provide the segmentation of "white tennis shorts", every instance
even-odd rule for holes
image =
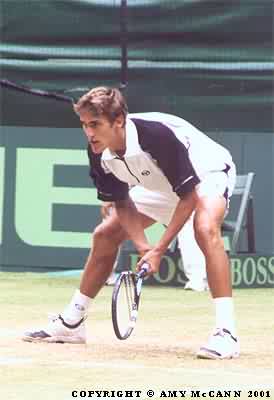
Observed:
[[[152,191],[140,186],[135,186],[130,191],[130,196],[135,204],[137,209],[140,213],[144,214],[165,225],[168,225],[170,221],[179,200],[178,196],[174,192],[166,193]],[[211,198],[223,196],[227,199],[227,208],[229,205],[229,199],[232,194],[235,185],[236,177],[236,170],[234,165],[230,165],[230,169],[228,172],[220,171],[214,171],[207,173],[200,183],[196,187],[197,194],[201,197],[211,197]]]

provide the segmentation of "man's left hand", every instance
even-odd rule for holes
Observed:
[[[140,271],[141,268],[144,263],[148,263],[150,267],[148,272],[147,275],[151,275],[158,272],[160,267],[161,258],[163,254],[158,250],[154,248],[145,253],[145,254],[139,261],[137,264],[137,268],[136,266],[137,271]]]

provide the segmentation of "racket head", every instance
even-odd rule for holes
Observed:
[[[136,323],[138,312],[139,299],[140,295],[137,294],[136,287],[137,279],[136,274],[131,271],[125,271],[120,274],[115,283],[112,295],[112,320],[114,331],[118,339],[123,340],[127,339],[133,331]]]

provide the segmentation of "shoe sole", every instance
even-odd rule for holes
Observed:
[[[224,356],[219,356],[210,352],[204,351],[199,351],[197,354],[197,358],[200,359],[216,360],[217,359],[234,359],[239,357],[240,356],[239,352],[235,352],[235,353]]]
[[[41,342],[50,343],[54,343],[63,344],[67,343],[72,344],[86,344],[86,342],[84,339],[78,338],[72,338],[59,336],[42,338],[34,338],[30,336],[24,336],[26,337],[22,337],[22,340],[26,342],[32,342],[43,343]]]

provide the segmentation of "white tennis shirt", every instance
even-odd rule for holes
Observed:
[[[163,113],[154,112],[150,113],[144,113],[128,114],[126,122],[126,151],[123,157],[120,157],[109,149],[105,149],[102,154],[94,154],[89,146],[88,153],[90,164],[90,174],[98,191],[98,199],[105,201],[116,201],[125,199],[128,194],[129,186],[138,185],[155,192],[175,194],[181,198],[187,193],[193,190],[196,185],[200,183],[209,172],[218,171],[227,171],[233,163],[231,155],[228,150],[211,139],[188,122],[179,117]]]

